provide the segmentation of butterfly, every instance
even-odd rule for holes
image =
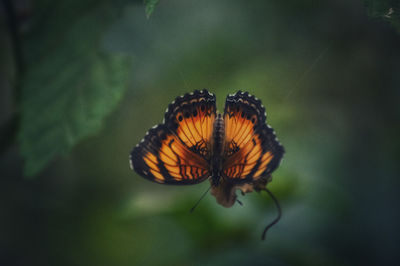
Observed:
[[[260,100],[246,92],[239,91],[227,96],[223,115],[217,112],[215,95],[204,89],[195,91],[176,98],[168,107],[165,114],[163,123],[155,126],[148,131],[143,139],[132,151],[130,155],[131,168],[143,177],[156,183],[176,185],[186,185],[197,184],[206,180],[210,181],[212,194],[221,206],[230,207],[237,201],[236,190],[240,189],[242,194],[266,189],[266,185],[271,179],[271,173],[280,165],[284,152],[284,148],[277,139],[274,131],[266,122],[266,114],[265,109]]]

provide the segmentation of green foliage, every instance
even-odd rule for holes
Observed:
[[[400,1],[396,0],[364,0],[365,5],[367,9],[367,12],[370,17],[383,19],[388,22],[397,29],[397,30],[400,34]]]
[[[23,30],[24,56],[28,63],[23,89],[21,146],[30,162],[40,163],[71,148],[65,133],[74,141],[96,128],[121,95],[129,64],[123,56],[110,54],[100,48],[100,43],[112,51],[123,51],[135,57],[131,72],[135,86],[128,89],[118,107],[109,115],[101,133],[74,146],[66,158],[49,167],[35,180],[20,180],[21,162],[14,149],[3,150],[0,165],[2,174],[0,243],[1,251],[0,265],[149,265],[398,265],[399,194],[400,106],[398,102],[400,94],[400,37],[382,17],[388,12],[385,8],[374,18],[368,17],[362,1],[253,1],[251,5],[245,1],[170,1],[156,7],[156,16],[147,21],[142,0],[124,8],[123,15],[113,24],[119,8],[113,1],[64,0],[60,1],[36,0],[29,11],[29,18]],[[266,241],[261,241],[260,236],[266,225],[276,217],[276,209],[266,192],[237,195],[244,204],[226,208],[217,204],[215,198],[208,194],[193,213],[188,212],[209,185],[209,181],[193,186],[162,186],[143,179],[129,168],[128,154],[151,126],[161,122],[166,107],[176,96],[200,88],[208,88],[217,95],[219,112],[223,110],[226,95],[239,89],[246,90],[261,99],[267,110],[267,121],[273,127],[286,150],[284,161],[274,173],[269,188],[280,201],[283,213],[282,220],[268,232]],[[8,55],[2,63],[3,69],[12,71],[12,54],[3,39],[8,34],[5,28],[0,38],[0,54]],[[2,94],[0,107],[11,105],[5,98],[11,98],[11,92]],[[0,87],[4,82],[0,76]]]
[[[27,36],[25,43],[25,52],[29,55],[21,93],[21,120],[19,137],[21,152],[26,161],[25,174],[29,176],[33,176],[43,169],[54,156],[66,153],[77,143],[86,137],[94,134],[101,129],[102,121],[116,106],[123,94],[128,78],[130,67],[130,59],[125,56],[104,51],[100,44],[105,31],[113,20],[117,17],[119,6],[106,1],[99,2],[89,1],[68,1],[58,2],[49,6],[47,1],[42,1],[37,7],[35,22],[31,30],[32,36]]]
[[[148,17],[149,19],[152,13],[153,13],[155,8],[159,1],[160,0],[144,0],[144,3],[146,7],[145,11],[147,19]]]

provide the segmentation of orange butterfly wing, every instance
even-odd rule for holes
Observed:
[[[130,160],[132,168],[138,173],[145,178],[159,183],[172,184],[195,184],[203,181],[209,177],[209,159],[211,155],[211,143],[213,127],[216,111],[215,96],[206,90],[198,91],[176,98],[169,106],[165,114],[164,123],[157,126],[149,130],[142,142],[135,147],[131,153]]]
[[[277,168],[283,156],[284,150],[283,146],[279,143],[272,128],[266,125],[266,116],[265,109],[260,100],[250,95],[246,92],[244,93],[239,91],[236,94],[227,96],[224,113],[225,133],[225,146],[224,150],[225,162],[223,168],[223,173],[228,179],[235,180],[239,182],[247,182],[254,181],[262,177],[266,177]]]

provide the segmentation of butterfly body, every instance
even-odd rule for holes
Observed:
[[[210,160],[211,160],[209,164],[211,167],[210,171],[211,175],[211,184],[214,186],[218,186],[220,178],[221,178],[223,162],[223,156],[222,158],[223,152],[224,130],[224,122],[222,117],[219,113],[216,118],[214,124],[213,145],[213,152]]]
[[[270,173],[276,169],[282,158],[284,151],[283,146],[277,141],[274,130],[266,124],[266,115],[265,110],[260,100],[246,92],[238,92],[227,97],[223,114],[218,114],[216,110],[216,100],[214,95],[206,90],[202,90],[180,96],[168,106],[163,123],[149,130],[144,139],[133,150],[130,157],[131,167],[138,173],[145,178],[158,183],[179,185],[196,184],[209,178],[211,185],[211,194],[215,196],[218,203],[226,207],[232,206],[236,200],[235,189],[241,189],[244,193],[262,189],[270,180]]]

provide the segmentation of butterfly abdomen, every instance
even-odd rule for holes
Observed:
[[[222,172],[222,156],[224,144],[225,130],[223,117],[219,113],[215,120],[214,124],[213,139],[213,154],[211,164],[211,169],[213,184],[218,186],[221,170]]]
[[[214,123],[213,142],[213,153],[214,157],[216,155],[222,156],[224,135],[225,134],[224,127],[224,122],[222,117],[221,114],[218,114],[216,118]]]

